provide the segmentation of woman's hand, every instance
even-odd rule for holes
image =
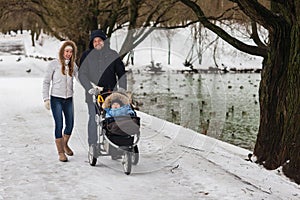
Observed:
[[[50,100],[45,100],[44,103],[45,108],[48,110],[50,110]]]

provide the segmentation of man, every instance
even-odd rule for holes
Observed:
[[[117,84],[119,82],[119,88],[127,89],[127,81],[125,71],[125,67],[117,52],[111,49],[110,49],[107,37],[101,30],[93,30],[90,36],[89,49],[83,53],[80,62],[80,66],[79,71],[78,78],[85,90],[85,95],[86,101],[88,108],[89,119],[88,120],[88,142],[89,146],[97,143],[98,139],[96,123],[95,121],[96,109],[92,99],[92,95],[87,92],[92,88],[92,83],[100,87],[103,87],[103,92],[113,91],[118,89]]]

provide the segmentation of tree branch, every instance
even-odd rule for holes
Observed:
[[[282,23],[283,19],[283,18],[272,12],[261,4],[256,0],[229,0],[236,3],[238,4],[238,5],[244,13],[254,21],[255,21],[260,24],[264,27],[269,30],[272,28],[276,27],[278,23]]]
[[[211,17],[207,17],[207,19],[216,20],[224,19],[224,16],[231,11],[237,11],[238,10],[238,6],[236,6],[225,10],[223,13],[216,17],[210,16]]]
[[[205,27],[217,34],[220,37],[231,45],[239,50],[247,53],[253,55],[265,57],[267,56],[267,50],[256,46],[248,45],[235,38],[231,36],[221,28],[208,21],[200,7],[194,2],[189,0],[181,0],[182,3],[189,7],[194,11],[197,16],[199,20],[203,25]]]
[[[266,49],[267,49],[267,46],[260,40],[257,30],[257,26],[256,22],[252,21],[251,22],[252,32],[251,37],[256,44],[260,47]]]

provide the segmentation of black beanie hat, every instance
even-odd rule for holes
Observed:
[[[90,37],[90,40],[92,40],[96,37],[100,37],[103,41],[107,39],[106,35],[105,34],[102,30],[98,29],[99,30],[93,30]]]
[[[89,47],[92,49],[93,49],[93,42],[94,38],[99,37],[104,41],[108,38],[107,37],[106,35],[102,30],[98,29],[99,30],[94,30],[91,32],[90,39]]]
[[[111,106],[113,103],[117,103],[122,107],[123,106],[123,102],[122,101],[118,99],[115,99],[111,101]]]

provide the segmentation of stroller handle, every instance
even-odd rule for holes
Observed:
[[[88,91],[89,94],[97,96],[98,95],[103,91],[103,87],[96,86],[92,88]]]

